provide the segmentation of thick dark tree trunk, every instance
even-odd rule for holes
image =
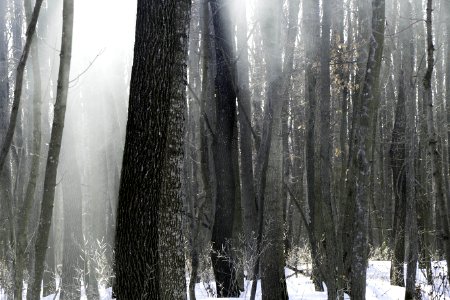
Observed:
[[[233,138],[235,138],[236,98],[235,87],[233,83],[233,41],[231,33],[231,19],[229,14],[227,2],[222,0],[212,0],[210,3],[215,34],[216,64],[217,68],[215,81],[216,101],[216,132],[214,142],[214,151],[215,173],[217,178],[215,219],[212,236],[212,244],[213,250],[211,254],[217,289],[217,296],[222,297],[235,297],[240,296],[236,279],[236,269],[231,260],[231,241],[233,233],[235,202],[235,175],[232,157]]]
[[[179,177],[181,173],[177,168],[180,163],[183,116],[184,112],[184,82],[186,75],[185,63],[187,47],[187,30],[189,23],[190,1],[151,2],[138,0],[134,61],[131,79],[129,109],[119,197],[115,251],[115,266],[116,280],[114,291],[117,299],[186,299],[185,289],[183,252],[178,249],[181,228],[180,219],[180,190]],[[170,226],[177,234],[159,226]]]

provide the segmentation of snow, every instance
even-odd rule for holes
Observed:
[[[390,261],[370,261],[367,273],[367,281],[366,300],[397,300],[404,299],[405,288],[390,285],[389,277],[390,265]],[[427,285],[424,273],[421,269],[417,271],[417,285],[420,285],[422,292],[422,299],[426,300],[437,299],[450,299],[449,287],[446,277],[446,263],[442,261],[440,262],[433,262],[433,274],[435,278],[433,286]],[[295,275],[292,270],[286,268],[287,284],[288,292],[290,300],[299,300],[303,299],[320,300],[327,300],[326,292],[315,292],[313,284],[309,277],[299,274]],[[210,291],[215,291],[215,282],[201,282],[196,285],[196,294],[197,300],[206,300],[215,299]],[[252,282],[247,280],[244,285],[245,289],[239,298],[227,298],[230,299],[249,299]],[[107,289],[101,287],[100,292],[101,300],[111,300],[111,288]],[[51,295],[41,299],[44,300],[59,300],[59,295]],[[256,297],[257,300],[261,299],[261,293],[260,282],[258,282]],[[0,288],[0,300],[8,300],[2,289]],[[83,289],[80,300],[87,300]],[[347,295],[344,299],[350,299]]]

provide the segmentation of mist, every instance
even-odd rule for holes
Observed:
[[[0,300],[15,299],[62,299],[204,299],[214,297],[256,299],[420,299],[449,298],[450,219],[450,0],[128,0],[0,0]]]

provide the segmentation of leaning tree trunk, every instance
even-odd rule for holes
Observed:
[[[70,67],[71,64],[74,2],[73,0],[64,0],[63,9],[63,19],[60,61],[56,99],[54,109],[54,115],[45,174],[43,195],[35,245],[35,259],[34,276],[32,282],[31,296],[33,300],[40,298],[41,286],[44,269],[44,264],[47,248],[48,237],[52,219],[56,182],[56,178],[63,132],[68,91]]]
[[[28,26],[26,34],[26,40],[24,48],[17,67],[16,79],[14,89],[14,98],[7,132],[6,132],[4,140],[2,142],[2,147],[0,151],[0,170],[2,170],[6,161],[6,158],[10,148],[12,142],[19,110],[20,100],[21,102],[22,87],[26,63],[30,52],[33,39],[35,32],[40,10],[43,2],[43,0],[36,0],[34,8]]]
[[[351,284],[351,297],[355,299],[365,299],[366,285],[367,252],[368,232],[368,184],[371,166],[369,161],[372,156],[373,141],[369,138],[378,109],[378,100],[376,97],[379,86],[379,76],[381,67],[384,39],[385,17],[385,0],[373,0],[372,5],[372,34],[370,39],[368,61],[367,60],[366,72],[358,107],[355,125],[355,143],[354,160],[356,169],[355,180],[355,201],[354,222],[353,249],[351,255],[352,261]]]
[[[217,296],[222,297],[236,297],[240,295],[236,279],[236,269],[231,259],[232,255],[230,243],[232,239],[234,219],[235,201],[235,174],[232,159],[233,138],[235,138],[236,97],[235,88],[233,84],[233,39],[231,33],[231,18],[228,11],[227,1],[221,0],[213,0],[210,2],[215,35],[216,60],[217,72],[215,80],[216,102],[216,132],[214,142],[214,157],[215,171],[217,179],[215,220],[212,235],[212,250],[211,255],[217,289]]]
[[[189,22],[190,1],[183,0],[164,2],[153,2],[138,0],[137,12],[134,61],[131,79],[129,108],[118,205],[114,268],[116,275],[114,290],[117,299],[185,299],[185,287],[183,253],[180,249],[180,197],[179,169],[181,154],[182,127],[184,111],[184,81],[186,76],[185,59],[188,38],[186,34]],[[174,226],[175,234],[160,226]],[[161,82],[168,83],[161,86]]]

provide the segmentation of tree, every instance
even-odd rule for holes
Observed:
[[[235,210],[235,191],[236,187],[234,167],[232,163],[233,158],[232,154],[235,125],[236,111],[236,94],[233,79],[234,74],[233,67],[233,39],[231,33],[231,20],[228,9],[229,9],[228,0],[214,0],[210,1],[214,32],[216,67],[215,89],[216,97],[216,131],[213,143],[213,149],[216,179],[216,201],[215,220],[212,235],[212,244],[213,250],[211,255],[217,289],[218,297],[236,297],[240,295],[236,279],[236,271],[234,265],[230,259],[232,257],[231,248]]]
[[[35,245],[35,254],[34,275],[32,281],[31,298],[32,300],[40,298],[41,285],[42,281],[49,234],[52,219],[56,182],[56,178],[62,139],[69,86],[69,78],[71,62],[74,9],[74,0],[64,0],[63,7],[63,19],[61,45],[60,63],[53,120],[44,180],[43,195]]]
[[[33,154],[31,163],[30,176],[27,185],[26,191],[16,219],[16,238],[15,261],[15,299],[22,299],[23,273],[25,267],[26,253],[26,249],[28,245],[28,236],[27,231],[30,218],[30,214],[35,198],[35,193],[39,175],[41,160],[41,111],[42,107],[41,94],[41,81],[40,66],[38,48],[38,43],[34,39],[31,46],[31,56],[33,76],[32,75],[33,83],[33,141],[31,150]],[[32,10],[31,1],[28,0],[24,2],[25,8],[27,23],[31,23],[31,16]]]
[[[26,63],[30,52],[33,39],[35,32],[40,10],[43,2],[43,0],[37,0],[36,2],[27,28],[25,45],[17,67],[16,79],[14,89],[14,98],[10,117],[10,121],[0,150],[0,170],[2,170],[4,166],[9,149],[11,145],[15,129],[18,114],[22,91],[22,87]]]
[[[116,275],[116,281],[113,288],[117,299],[186,299],[185,286],[183,252],[177,248],[181,243],[179,234],[174,234],[161,226],[170,226],[171,231],[179,232],[181,228],[180,219],[180,187],[179,183],[182,128],[184,109],[184,88],[186,73],[185,65],[187,41],[187,30],[189,22],[190,1],[183,0],[164,2],[153,2],[138,0],[134,58],[130,87],[129,108],[117,214],[114,270]]]
[[[370,38],[368,58],[366,67],[366,71],[356,117],[355,128],[355,149],[353,158],[356,169],[356,174],[352,174],[355,178],[355,194],[354,219],[353,248],[351,257],[352,261],[351,284],[351,297],[357,299],[365,299],[368,237],[368,183],[371,165],[369,161],[373,148],[373,141],[369,137],[376,120],[378,108],[379,82],[384,40],[385,16],[385,0],[373,0],[372,5],[372,34]]]
[[[439,215],[441,232],[439,234],[442,238],[444,245],[445,257],[448,263],[450,262],[449,215],[449,208],[444,190],[444,183],[442,169],[442,158],[441,153],[438,148],[438,139],[433,114],[433,103],[432,80],[433,71],[435,62],[434,57],[434,51],[432,22],[433,0],[427,0],[426,13],[426,32],[427,54],[427,65],[426,72],[423,79],[423,101],[426,107],[428,142],[428,148],[431,158],[431,165],[433,181],[436,187],[436,193],[437,211]],[[448,270],[448,274],[450,274],[450,270]]]

